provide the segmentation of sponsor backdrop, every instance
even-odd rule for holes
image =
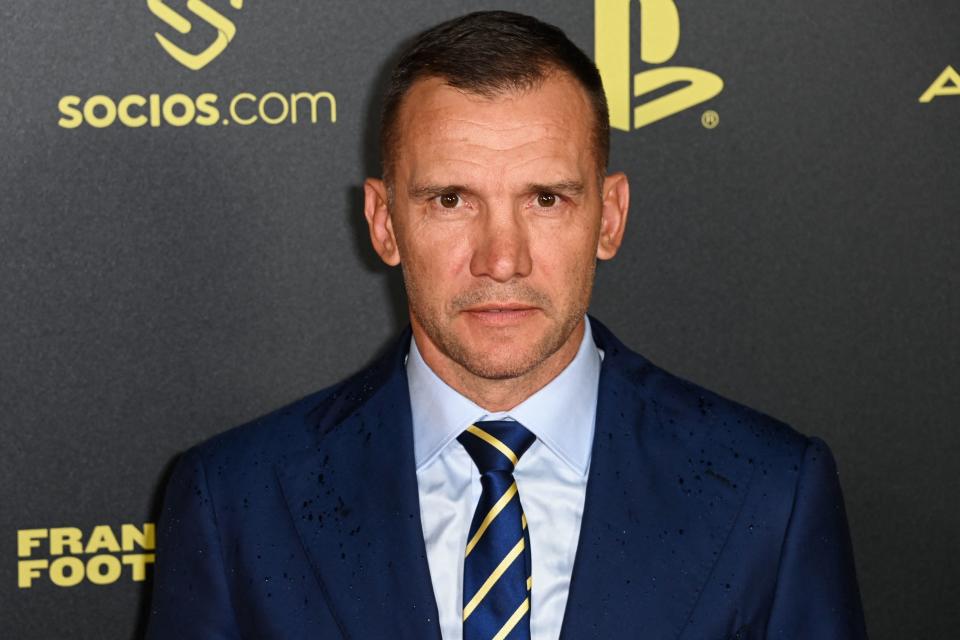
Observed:
[[[146,0],[98,3],[9,0],[0,5],[0,555],[0,636],[7,638],[129,638],[141,635],[156,549],[154,525],[170,463],[188,446],[341,378],[370,360],[405,323],[399,275],[381,267],[367,243],[361,208],[361,182],[378,167],[374,141],[378,93],[399,46],[422,28],[489,2],[266,2],[255,0]],[[605,79],[614,129],[612,167],[631,176],[635,199],[624,252],[600,270],[593,311],[638,351],[684,376],[825,438],[836,451],[846,495],[869,629],[875,638],[947,638],[960,626],[960,516],[957,479],[960,358],[960,175],[960,5],[952,1],[565,0],[496,3],[555,22],[596,59]]]

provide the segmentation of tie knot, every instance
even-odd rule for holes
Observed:
[[[519,459],[535,440],[536,436],[518,422],[501,420],[476,422],[458,436],[458,440],[467,450],[481,474],[493,471],[503,471],[512,473]]]

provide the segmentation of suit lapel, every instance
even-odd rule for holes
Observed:
[[[348,638],[379,638],[440,639],[440,630],[421,526],[408,392],[403,360],[410,334],[406,334],[393,355],[345,384],[318,418],[317,429],[322,434],[316,448],[276,468],[285,499],[308,557],[344,636]]]
[[[708,411],[702,407],[693,418],[687,410],[690,400],[679,396],[676,382],[619,343],[602,324],[591,318],[595,341],[605,352],[600,382],[595,434],[583,520],[561,636],[565,639],[646,637],[653,638],[677,638],[687,623],[746,494],[752,470],[711,434]]]

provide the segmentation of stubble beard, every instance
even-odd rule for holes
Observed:
[[[411,315],[421,326],[438,350],[473,376],[490,380],[503,380],[520,378],[534,371],[564,346],[586,313],[595,274],[595,263],[591,263],[588,273],[578,273],[578,290],[586,289],[586,294],[576,299],[577,304],[566,310],[556,310],[551,300],[541,292],[520,281],[477,288],[456,296],[448,303],[438,306],[430,303],[423,289],[401,264]],[[519,345],[506,343],[493,351],[473,348],[458,336],[450,321],[458,316],[461,311],[469,306],[506,300],[519,301],[539,308],[551,323],[551,327],[531,345]]]

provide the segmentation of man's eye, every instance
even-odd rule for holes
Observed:
[[[439,202],[443,208],[455,208],[460,202],[460,198],[458,194],[454,193],[447,193],[439,195]]]
[[[548,193],[540,193],[537,198],[538,205],[545,208],[549,208],[555,206],[558,197],[554,194]]]

